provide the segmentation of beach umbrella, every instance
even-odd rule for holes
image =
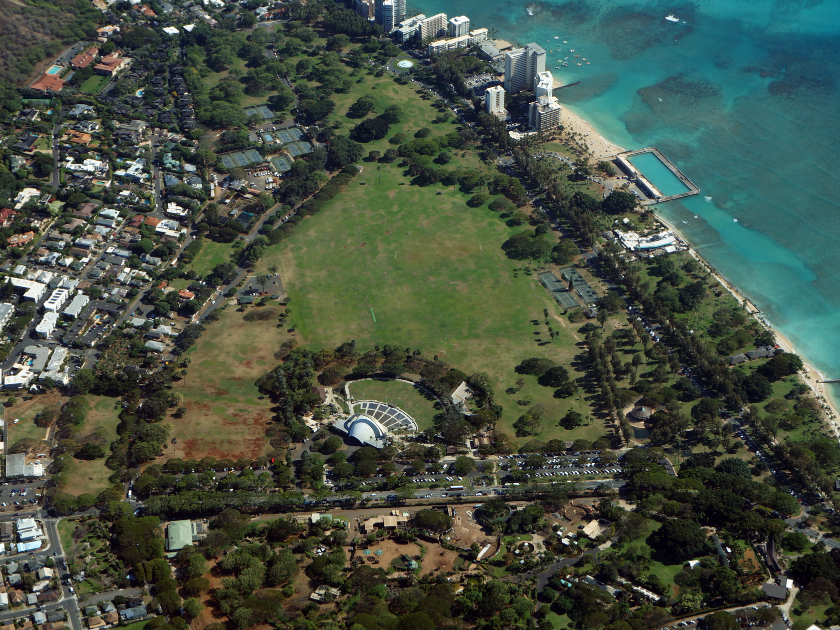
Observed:
[[[367,556],[371,554],[371,550],[369,549],[365,549],[363,552],[363,554]]]
[[[380,556],[383,554],[383,550],[382,549],[378,549],[374,552],[376,556]]]

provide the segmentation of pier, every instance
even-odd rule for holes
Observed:
[[[649,198],[641,202],[642,205],[652,205],[699,194],[700,189],[690,180],[669,160],[655,147],[647,147],[647,148],[619,153],[614,160],[619,169],[634,180],[637,185]],[[662,195],[628,159],[639,154],[650,153],[654,154],[671,173],[675,175],[689,190],[675,195]]]
[[[570,87],[577,85],[581,83],[581,81],[577,81],[572,83],[564,85],[554,88],[554,91]]]

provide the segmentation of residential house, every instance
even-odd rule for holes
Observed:
[[[92,47],[73,58],[70,63],[76,69],[86,68],[94,61],[99,51],[97,47]]]
[[[45,92],[60,92],[63,88],[66,82],[54,75],[43,73],[30,87],[34,90]]]
[[[94,73],[105,76],[114,76],[123,66],[126,60],[115,55],[109,55],[102,58],[99,63],[94,66]]]
[[[19,247],[26,244],[30,243],[35,237],[35,233],[31,231],[21,234],[16,234],[8,238],[7,241],[10,247]]]

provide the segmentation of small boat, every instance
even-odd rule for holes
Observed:
[[[665,17],[665,19],[671,22],[672,22],[676,23],[680,21],[678,17],[677,17],[672,14],[669,15]]]
[[[663,102],[663,99],[662,98],[658,98],[659,103],[660,102]]]
[[[575,58],[580,58],[581,55],[577,54],[579,55],[574,55]]]
[[[561,65],[564,67],[568,67],[568,63],[566,62],[565,62]]]
[[[568,55],[567,57],[564,57],[564,60],[567,60],[568,59]]]
[[[567,42],[567,40],[564,40],[563,43],[566,44]]]
[[[583,65],[582,64],[578,62],[577,65],[579,66]]]
[[[560,66],[555,66],[555,69],[560,69]]]
[[[586,61],[586,58],[582,58],[582,61]]]
[[[559,36],[555,36],[554,38],[555,40],[559,40]]]
[[[572,53],[576,50],[574,49],[570,49],[570,53],[571,51]]]
[[[586,65],[590,65],[591,62],[588,62],[587,60]]]

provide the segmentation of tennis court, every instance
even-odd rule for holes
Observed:
[[[244,109],[244,113],[249,117],[255,115],[264,119],[269,120],[275,118],[275,114],[265,105],[258,106]]]
[[[291,143],[287,143],[284,147],[289,153],[292,157],[296,157],[313,152],[312,145],[307,142],[293,142]]]
[[[255,149],[247,149],[247,150],[229,153],[219,156],[220,161],[223,166],[228,169],[239,167],[244,167],[250,164],[259,163],[264,161],[263,157]]]
[[[270,158],[270,163],[274,166],[276,171],[281,172],[287,172],[291,170],[292,166],[290,160],[284,156],[274,156]]]
[[[565,309],[571,309],[580,307],[572,294],[568,289],[568,286],[562,282],[551,272],[547,272],[539,275],[538,277],[541,283],[548,289],[552,296],[559,305]]]
[[[275,133],[275,135],[280,142],[285,143],[293,142],[295,139],[289,132],[288,130],[280,130]]]

